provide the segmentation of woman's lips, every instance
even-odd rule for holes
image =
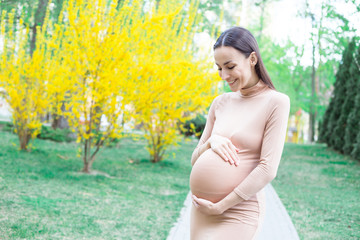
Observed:
[[[233,85],[238,79],[233,80],[235,81],[229,82],[228,83],[229,85]]]

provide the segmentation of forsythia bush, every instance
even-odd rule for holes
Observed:
[[[79,141],[83,143],[84,172],[88,172],[94,160],[95,155],[107,137],[119,137],[122,130],[118,120],[121,114],[122,121],[132,120],[143,125],[145,131],[144,135],[148,142],[148,150],[154,163],[163,158],[166,149],[171,145],[176,144],[179,139],[178,123],[183,121],[192,116],[186,113],[198,111],[208,105],[214,93],[213,84],[214,75],[208,73],[208,67],[204,61],[193,62],[192,40],[196,23],[196,3],[185,6],[185,0],[180,6],[178,1],[157,1],[157,4],[150,4],[148,11],[143,11],[145,1],[126,1],[118,8],[117,1],[113,1],[109,6],[105,0],[91,1],[70,1],[64,10],[70,21],[63,23],[64,31],[64,40],[62,44],[63,60],[70,68],[71,76],[61,77],[70,81],[66,86],[72,86],[67,104],[67,116],[70,120],[70,124],[79,134]],[[105,131],[99,129],[101,117],[105,117],[109,124]],[[81,117],[85,118],[82,124],[77,120]],[[95,150],[90,152],[94,144]]]
[[[192,40],[197,21],[196,4],[192,2],[185,11],[174,1],[161,1],[158,9],[152,8],[142,21],[138,21],[132,26],[131,45],[132,61],[136,66],[129,69],[129,89],[133,92],[126,95],[132,98],[130,102],[134,109],[134,119],[144,124],[145,136],[148,142],[148,150],[154,163],[160,161],[169,145],[176,144],[180,137],[177,125],[196,115],[186,113],[193,113],[208,106],[214,93],[213,84],[215,76],[208,71],[209,66],[203,61],[193,61]]]
[[[68,120],[70,128],[77,133],[84,165],[83,172],[90,172],[97,153],[107,140],[122,137],[124,123],[142,124],[152,162],[157,162],[163,159],[166,150],[169,146],[177,143],[181,135],[178,131],[179,125],[206,108],[216,93],[214,81],[217,75],[209,72],[209,62],[205,60],[193,60],[193,38],[197,25],[197,3],[192,1],[171,1],[101,0],[88,1],[82,0],[69,0],[64,2],[63,9],[57,22],[52,22],[46,19],[42,33],[36,43],[36,51],[31,59],[25,52],[28,33],[19,32],[15,38],[15,33],[4,30],[5,26],[1,25],[2,35],[6,35],[5,44],[1,53],[1,78],[9,97],[10,104],[14,111],[14,123],[26,125],[28,130],[23,134],[36,134],[41,125],[39,118],[46,108],[51,109],[58,115],[64,115]],[[103,129],[100,124],[102,120],[107,123]],[[61,106],[65,106],[64,113]]]
[[[56,102],[64,102],[66,110],[63,114],[67,117],[70,126],[78,135],[78,141],[82,146],[82,156],[84,164],[83,172],[90,172],[97,153],[107,139],[118,137],[122,130],[119,118],[124,112],[125,102],[123,92],[127,69],[131,61],[127,46],[129,40],[129,34],[121,28],[128,26],[131,14],[135,12],[136,8],[117,11],[115,0],[109,6],[107,0],[99,0],[97,1],[69,1],[64,4],[63,12],[60,17],[60,22],[55,25],[56,31],[62,41],[58,41],[58,37],[53,38],[53,46],[60,48],[61,64],[66,70],[59,72],[58,81],[62,81],[60,88],[56,80],[52,82],[52,87],[57,96],[63,97]],[[101,129],[101,118],[106,119],[107,125],[105,129]]]
[[[15,131],[19,137],[20,147],[23,150],[28,150],[28,142],[40,132],[41,126],[41,116],[45,113],[49,103],[49,97],[48,99],[46,80],[52,77],[52,70],[49,66],[47,60],[50,56],[50,52],[46,49],[45,32],[38,29],[37,47],[31,57],[27,47],[30,40],[29,27],[24,27],[22,19],[17,21],[14,12],[7,14],[2,11],[0,34],[4,39],[3,44],[0,44],[0,87],[4,88],[6,92],[5,96],[12,109],[13,122],[15,127]]]

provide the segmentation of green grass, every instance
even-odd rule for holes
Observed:
[[[92,169],[107,174],[89,175],[81,173],[82,161],[76,157],[77,148],[74,143],[58,143],[36,139],[33,143],[33,149],[31,153],[18,151],[17,136],[7,132],[0,132],[0,239],[152,239],[165,239],[178,216],[189,188],[189,175],[191,170],[190,157],[195,143],[186,142],[178,149],[173,150],[176,154],[176,160],[171,157],[157,164],[150,163],[145,147],[145,142],[137,142],[127,139],[122,140],[116,148],[107,148],[100,151]]]
[[[277,177],[272,183],[282,201],[287,209],[301,239],[360,239],[360,163],[346,156],[341,155],[321,144],[309,145],[304,145],[286,144]]]
[[[135,142],[124,138],[117,147],[102,149],[92,168],[104,174],[88,175],[81,173],[82,161],[76,157],[77,148],[74,143],[58,143],[37,139],[33,142],[34,148],[31,153],[18,151],[16,135],[6,132],[0,132],[0,239],[147,239],[165,239],[178,216],[189,188],[189,175],[191,170],[190,157],[197,141],[183,143],[179,149],[175,149],[176,159],[170,158],[158,164],[149,163],[144,141]],[[360,233],[360,163],[328,149],[323,145],[304,145],[286,144],[277,177],[272,183],[287,209],[299,234],[301,239],[359,239]]]

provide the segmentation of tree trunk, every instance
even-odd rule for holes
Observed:
[[[32,28],[32,33],[30,45],[30,55],[32,56],[36,46],[37,27],[40,26],[40,28],[41,28],[44,22],[45,17],[46,13],[47,6],[48,4],[48,0],[39,0],[39,2],[37,10],[35,16],[35,20],[34,25]]]
[[[312,63],[311,84],[311,95],[310,106],[309,111],[310,109],[309,118],[309,140],[310,142],[314,142],[315,131],[316,111],[316,81],[315,76],[316,78],[315,57],[316,43],[314,33],[311,33],[312,51]],[[316,22],[315,17],[313,13],[309,13],[310,19],[311,17],[312,27],[314,29],[316,29]],[[308,2],[307,5],[308,7]]]
[[[156,12],[159,8],[160,4],[160,0],[156,0]]]
[[[88,151],[87,158],[86,160],[84,155],[84,165],[82,171],[82,172],[87,173],[91,173],[93,162],[94,164],[95,158],[95,154],[94,154],[90,156],[90,152],[89,153]]]
[[[92,173],[91,172],[92,163],[88,162],[87,161],[86,163],[84,159],[84,164],[82,171],[83,172],[88,174]]]
[[[52,14],[53,20],[54,18],[56,22],[57,21],[60,14],[62,10],[64,0],[55,0],[51,2],[54,3],[55,3],[55,9],[53,11],[53,16]]]
[[[119,10],[123,2],[123,0],[117,0],[117,5],[116,9]]]
[[[62,115],[58,115],[55,113],[54,112],[53,117],[52,128],[55,129],[60,128],[58,129],[62,129],[69,128],[69,124],[67,119]],[[62,112],[65,112],[65,105],[63,102],[61,108]]]
[[[160,149],[156,149],[156,151],[152,157],[152,158],[151,162],[154,163],[160,162],[161,161],[163,157],[161,153]]]
[[[31,138],[31,136],[26,130],[24,133],[24,130],[19,130],[18,128],[18,133],[19,140],[20,144],[20,149],[23,150],[27,151],[28,150],[27,147],[29,142]],[[19,131],[23,131],[21,132],[19,132]]]
[[[267,0],[264,0],[259,3],[260,5],[261,10],[260,21],[260,27],[258,36],[258,40],[259,44],[261,43],[261,39],[262,35],[264,22],[265,8]]]
[[[153,152],[152,156],[151,157],[151,161],[152,163],[156,163],[161,161],[163,157],[163,149],[161,145],[161,134],[154,133],[154,134],[155,135],[151,136],[151,140],[150,147],[152,148]]]
[[[86,139],[84,145],[84,153],[83,160],[84,164],[82,172],[89,173],[91,172],[91,169],[92,163],[89,158],[90,158],[90,149],[91,151],[90,144],[91,144],[90,139]]]
[[[315,66],[315,45],[313,41],[312,57],[313,59],[312,65],[311,84],[311,95],[310,108],[310,112],[309,116],[310,118],[309,125],[310,123],[309,130],[309,138],[310,142],[314,142],[315,129],[316,109],[316,97],[315,86],[316,88],[315,79],[315,75],[316,71]]]

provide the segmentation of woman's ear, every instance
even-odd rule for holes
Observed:
[[[256,53],[257,52],[252,52],[249,57],[250,57],[250,62],[251,66],[255,66],[257,63],[258,59]]]

